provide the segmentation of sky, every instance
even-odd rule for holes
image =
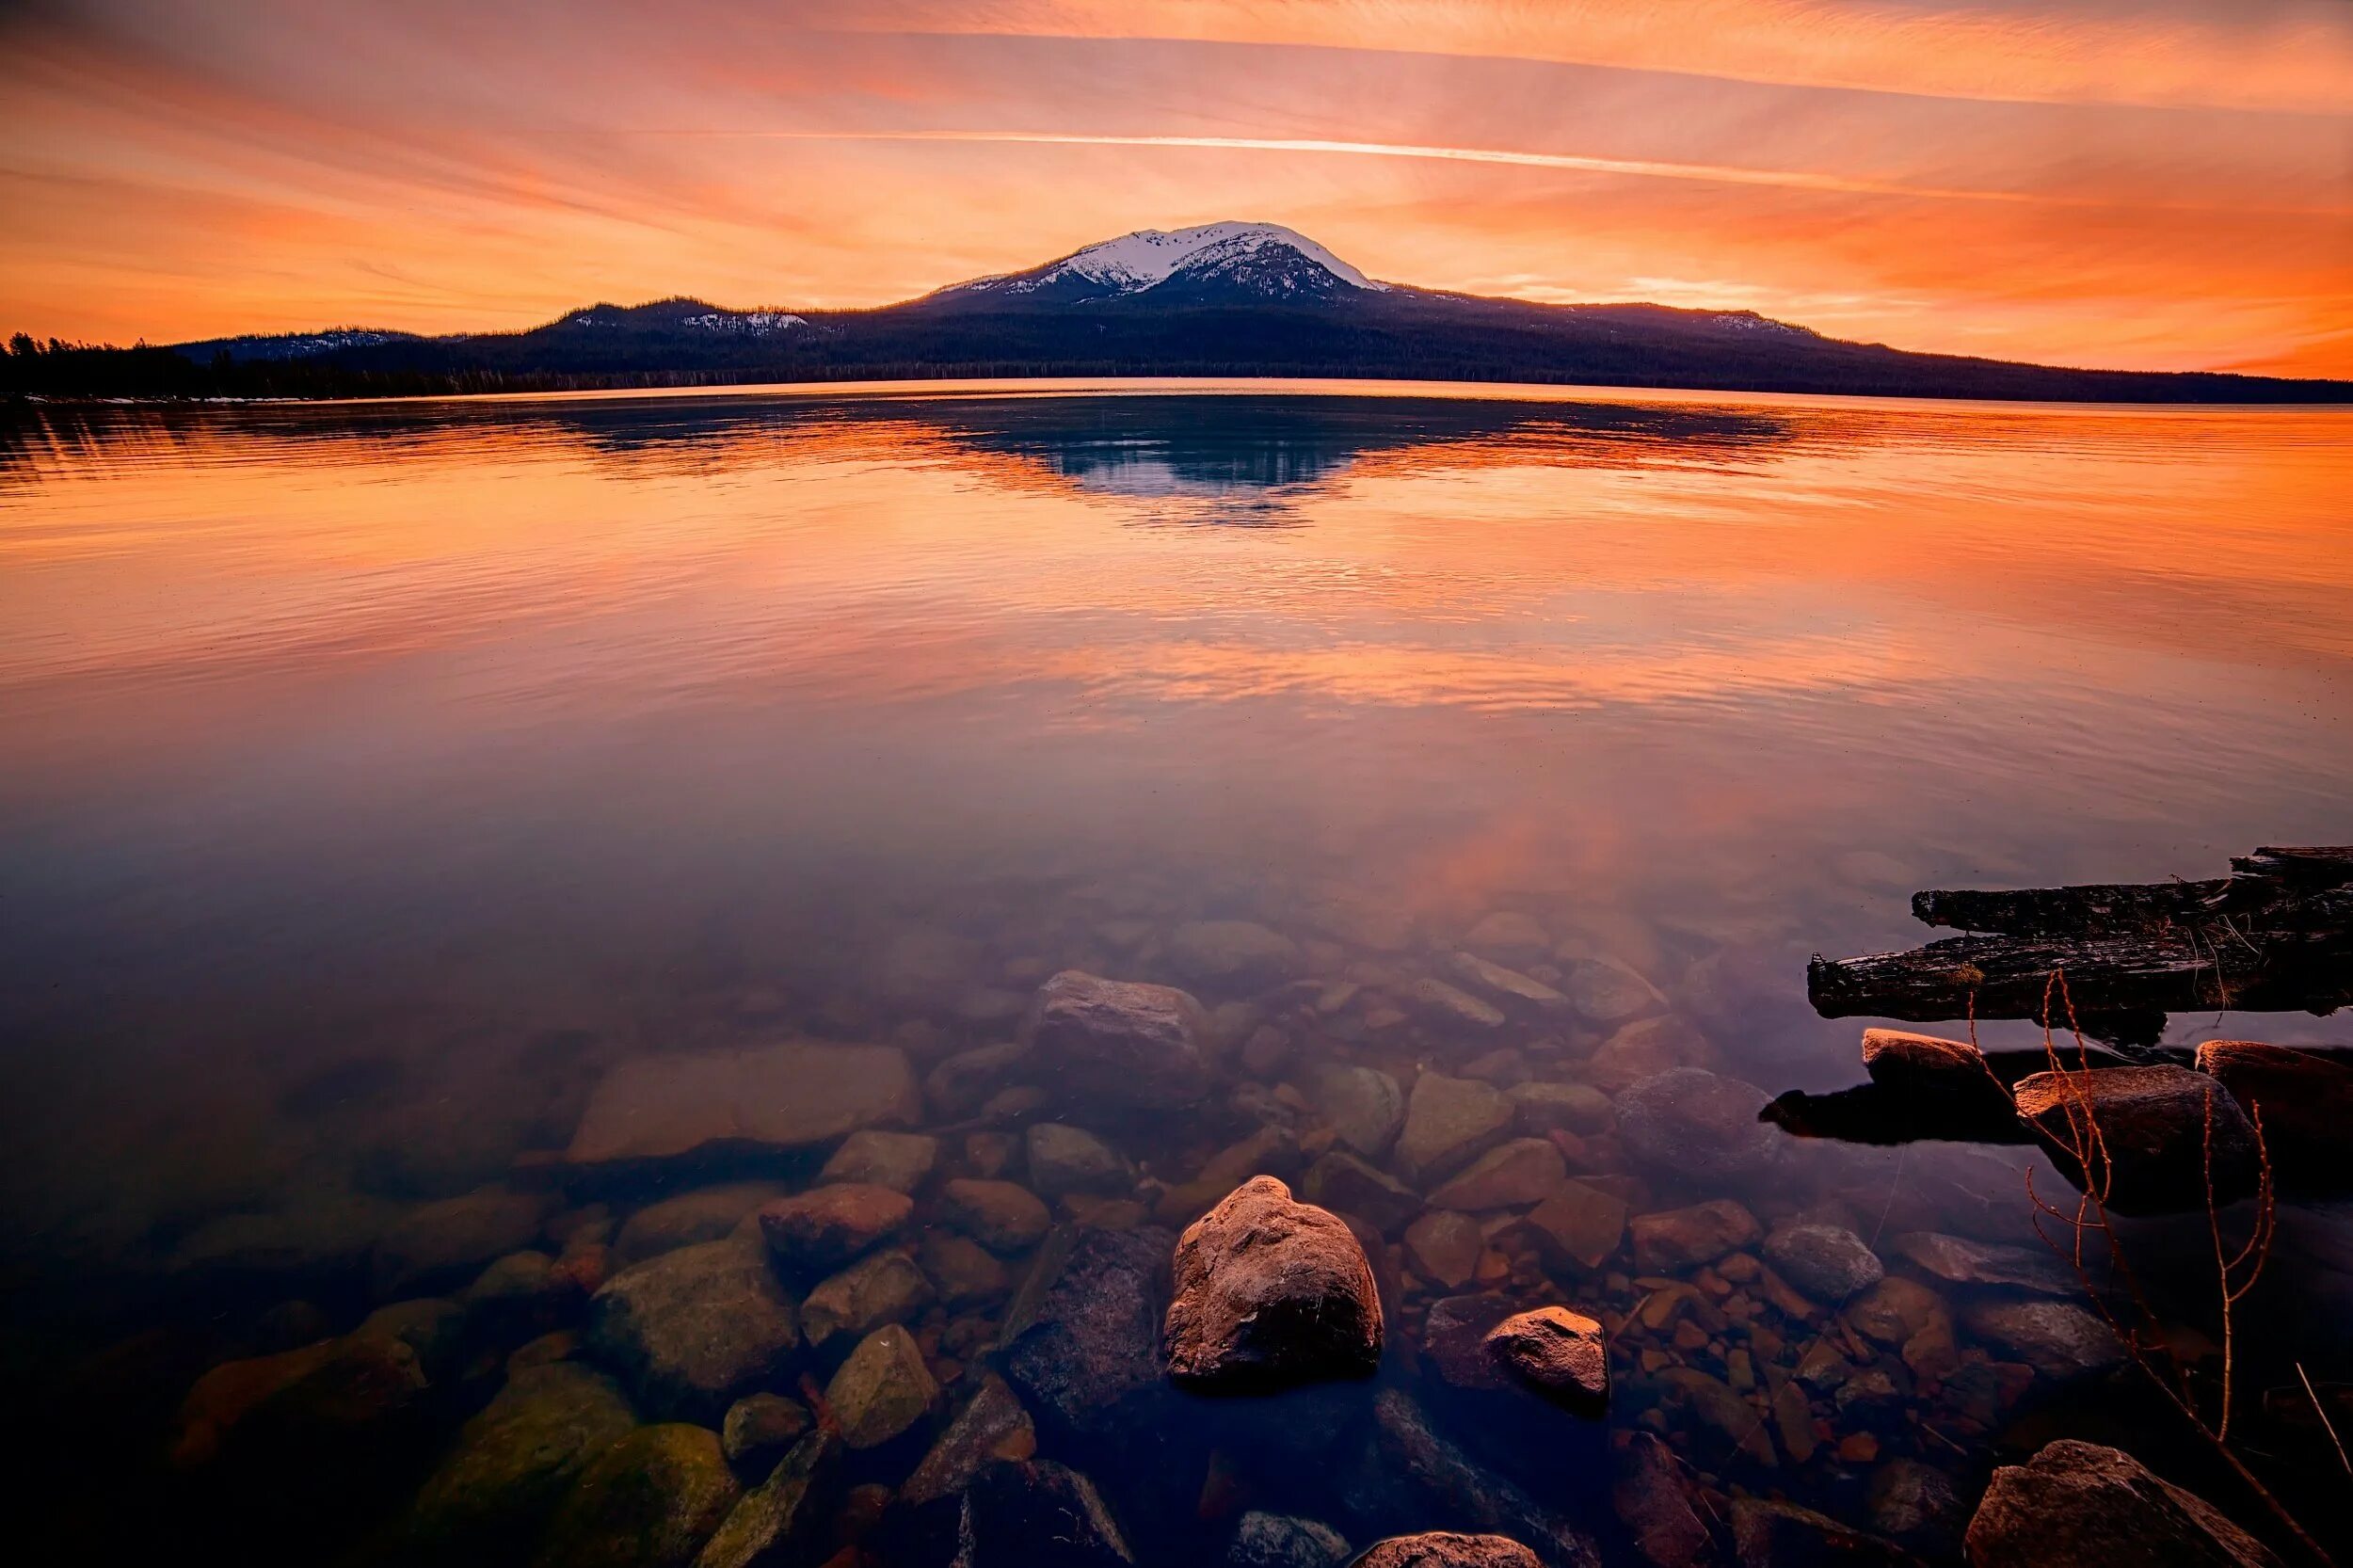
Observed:
[[[1836,335],[1913,348],[2105,366],[2353,376],[2353,0],[0,0],[0,330],[126,343],[351,324],[431,331],[521,328],[586,303],[692,295],[733,307],[881,305],[968,277],[1025,267],[1121,232],[1234,218],[1287,223],[1379,279],[1547,301],[1634,300],[1757,311]]]

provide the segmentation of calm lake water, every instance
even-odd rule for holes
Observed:
[[[808,1181],[824,1152],[594,1173],[563,1163],[584,1110],[618,1063],[805,1037],[895,1045],[915,1072],[1012,1037],[1032,991],[1060,968],[1185,985],[1218,1014],[1219,1087],[1204,1109],[1147,1115],[1026,1096],[920,1112],[941,1153],[915,1210],[928,1261],[948,1176],[1024,1177],[1022,1124],[1058,1116],[1136,1162],[1057,1213],[1117,1227],[1190,1219],[1178,1189],[1217,1151],[1270,1130],[1258,1162],[1299,1182],[1333,1139],[1323,1075],[1339,1066],[1623,1093],[1634,1070],[1701,1064],[1769,1094],[1859,1082],[1858,1020],[1822,1021],[1804,1003],[1805,957],[1915,946],[1914,888],[2218,876],[2233,853],[2353,839],[2353,412],[2071,408],[1293,384],[708,395],[51,413],[0,430],[0,1039],[7,1057],[0,1244],[8,1379],[59,1437],[40,1485],[72,1501],[43,1542],[120,1546],[171,1533],[137,1503],[269,1560],[386,1560],[480,1407],[533,1360],[616,1373],[636,1412],[718,1427],[725,1403],[665,1407],[588,1334],[585,1291],[629,1260],[631,1216],[718,1178],[772,1180],[714,1224]],[[1394,1290],[1384,1395],[1403,1394],[1478,1480],[1381,1484],[1397,1409],[1307,1453],[1271,1441],[1291,1416],[1218,1409],[1197,1445],[1151,1454],[1039,1417],[1038,1455],[1091,1474],[1141,1562],[1219,1562],[1248,1511],[1318,1519],[1354,1544],[1522,1503],[1593,1535],[1605,1561],[1645,1560],[1609,1490],[1609,1434],[1666,1433],[1700,1504],[1780,1496],[1947,1559],[1988,1469],[2065,1432],[2114,1437],[2242,1513],[2131,1373],[2021,1376],[2033,1352],[1977,1331],[1968,1289],[1924,1275],[1959,1326],[1948,1365],[1870,1344],[1825,1296],[1810,1314],[1755,1303],[1753,1236],[1716,1264],[1548,1257],[1513,1226],[1527,1206],[1480,1213],[1464,1280],[1399,1218],[1374,1258]],[[2020,1147],[1796,1145],[1721,1177],[1643,1168],[1596,1111],[1520,1093],[1515,1134],[1556,1138],[1572,1178],[1639,1215],[1713,1198],[1850,1230],[1904,1275],[1897,1237],[1941,1231],[2032,1246]],[[2244,1420],[2307,1514],[2329,1512],[2326,1437],[2280,1388],[2353,1384],[2353,1239],[2336,1209],[2297,1202],[2260,1288]],[[1621,1323],[1609,1421],[1522,1431],[1417,1362],[1429,1304],[1486,1286]],[[190,1393],[208,1368],[344,1336],[389,1300],[465,1298],[399,1411],[279,1412],[291,1439],[187,1450]],[[1002,1291],[951,1304],[901,1311],[943,1391],[908,1434],[853,1456],[842,1483],[896,1486],[991,1367]],[[1463,945],[1567,993],[1572,1006],[1488,1023],[1410,1000]],[[2202,1333],[2203,1215],[2140,1241],[2170,1320]],[[2169,1038],[2353,1045],[2342,1019],[2175,1017]],[[525,1561],[558,1529],[628,1531],[550,1501],[484,1556]],[[504,1308],[472,1276],[518,1251],[556,1258]],[[709,1515],[615,1561],[685,1561],[724,1509]],[[761,1384],[820,1391],[853,1334]],[[821,1560],[879,1506],[857,1492],[825,1513]],[[269,1502],[301,1464],[333,1510]],[[1817,1343],[1844,1357],[1844,1383],[1799,1380]],[[1032,1267],[1027,1243],[1001,1243],[1008,1288]]]

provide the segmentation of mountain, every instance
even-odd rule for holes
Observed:
[[[1146,230],[1089,246],[1028,270],[961,282],[896,305],[863,311],[733,310],[683,296],[631,307],[600,302],[520,332],[429,337],[360,328],[184,344],[140,373],[176,393],[284,395],[981,376],[1316,376],[1600,384],[1743,391],[2135,402],[2353,402],[2353,382],[2088,370],[1913,352],[1834,339],[1750,312],[1681,310],[1648,304],[1546,304],[1433,290],[1374,280],[1310,238],[1274,223],[1223,222],[1173,231]],[[103,367],[71,380],[75,392],[105,381]]]

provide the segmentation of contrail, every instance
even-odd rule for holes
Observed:
[[[1122,135],[984,130],[848,130],[714,131],[668,133],[695,136],[805,140],[982,143],[1254,151],[1425,160],[1534,168],[1836,193],[2046,205],[2282,212],[2306,216],[2346,216],[2337,208],[2214,208],[2210,204],[1963,188],[1930,187],[1813,172],[1509,150],[1329,139],[1175,135]]]

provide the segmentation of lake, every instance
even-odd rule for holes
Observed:
[[[0,1233],[12,1402],[48,1426],[34,1540],[92,1559],[200,1539],[265,1560],[686,1560],[819,1403],[897,1427],[843,1457],[794,1550],[943,1562],[907,1478],[957,1413],[1020,1395],[1029,1493],[992,1492],[997,1539],[1097,1562],[1040,1524],[1081,1487],[1145,1564],[1337,1560],[1302,1519],[1360,1546],[1391,1528],[1494,1528],[1610,1562],[1656,1560],[1614,1473],[1721,1522],[1735,1501],[1782,1498],[1948,1560],[1988,1470],[2058,1434],[2112,1438],[2250,1522],[2258,1513],[2130,1367],[2070,1366],[1985,1308],[2014,1300],[1913,1266],[1922,1234],[2040,1250],[2025,1190],[2071,1191],[2033,1146],[1798,1141],[1756,1124],[1686,1169],[1634,1149],[1610,1103],[1661,1071],[1696,1066],[1768,1096],[1860,1083],[1859,1020],[1824,1021],[1806,1004],[1805,960],[1915,946],[1914,889],[2214,877],[2256,845],[2353,841],[2353,411],[1976,405],[1412,384],[1005,384],[296,407],[47,409],[0,427],[0,1028],[8,1058]],[[1006,1348],[1067,1300],[1070,1248],[1114,1281],[1253,1170],[1335,1191],[1328,1155],[1353,1150],[1377,1189],[1353,1202],[1389,1306],[1384,1371],[1337,1396],[1206,1401],[1147,1383],[1042,1392]],[[811,1348],[819,1266],[768,1284],[801,1328],[763,1352],[731,1316],[690,1377],[588,1295],[632,1265],[760,1258],[759,1210],[807,1189],[852,1125],[930,1136],[883,1141],[916,1196],[830,1338]],[[2241,1437],[2310,1527],[2343,1530],[2316,1398],[2353,1414],[2353,1224],[2292,1193],[2266,1272],[2240,1309]],[[1197,1106],[1150,1106],[1007,1064],[1033,993],[1064,969],[1191,991],[1215,1081]],[[1584,1420],[1449,1369],[1437,1304],[1482,1292],[1589,1313],[1610,1332],[1610,1415]],[[841,1117],[824,1136],[583,1151],[616,1097],[726,1051],[808,1065],[675,1118]],[[2205,1214],[2132,1227],[2160,1317],[2185,1344],[2217,1332]],[[1425,1077],[1501,1112],[1450,1145],[1397,1150],[1396,1116]],[[2176,1016],[2166,1038],[2353,1046],[2341,1017]],[[1902,1290],[1806,1265],[1764,1237],[1797,1226],[1858,1240]],[[655,1521],[568,1487],[616,1453],[666,1482]],[[495,1447],[516,1409],[575,1435],[537,1469]],[[1740,1208],[1716,1240],[1620,1222],[1721,1199]],[[1531,1165],[1424,1208],[1500,1136]],[[1587,1256],[1527,1222],[1565,1171]],[[1558,996],[1483,991],[1464,951]],[[1987,1046],[2040,1047],[2035,1026],[1986,1023]],[[1875,1339],[1862,1299],[1915,1317]],[[1235,1544],[1289,1529],[1290,1558]],[[1056,1352],[1117,1384],[1088,1344]]]

